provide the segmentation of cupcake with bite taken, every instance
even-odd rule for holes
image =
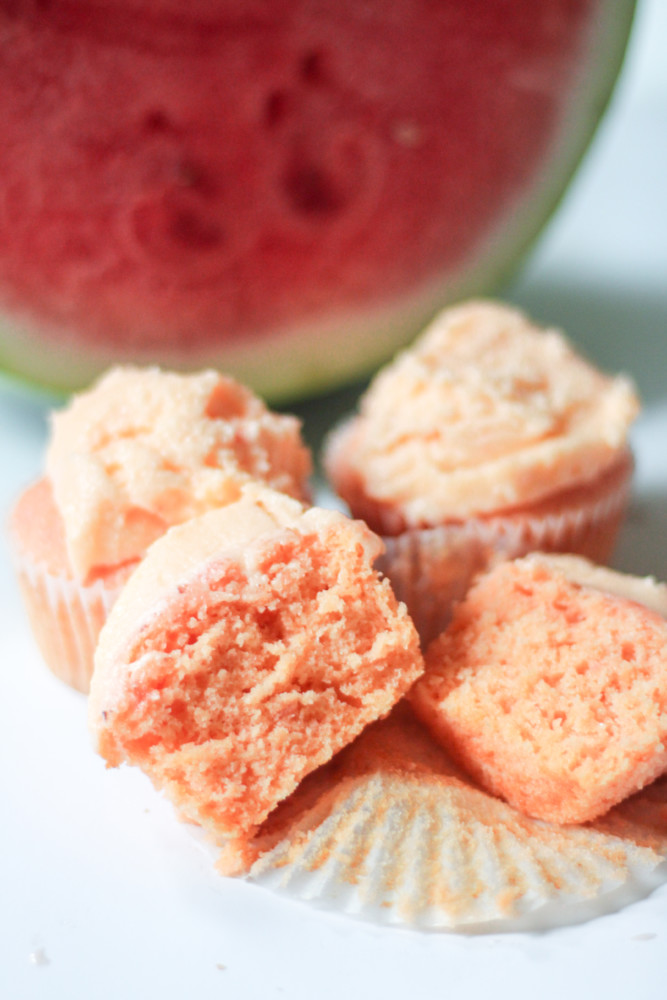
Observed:
[[[10,527],[19,581],[36,638],[46,662],[56,675],[79,690],[88,691],[97,636],[119,591],[152,543],[173,525],[237,500],[244,484],[258,480],[301,501],[308,497],[311,460],[295,417],[273,413],[252,392],[230,378],[213,371],[182,375],[153,368],[117,367],[52,416],[45,476],[22,493],[11,514]]]
[[[100,635],[89,701],[89,717],[95,745],[110,766],[127,763],[140,767],[186,819],[197,824],[223,849],[232,841],[236,850],[311,771],[327,761],[372,722],[388,713],[424,670],[418,636],[404,606],[398,603],[388,582],[372,567],[382,543],[364,524],[335,511],[305,507],[287,496],[254,484],[245,487],[239,500],[173,527],[153,545],[121,593]]]
[[[474,573],[500,558],[513,558],[534,550],[578,553],[601,563],[609,557],[627,504],[633,466],[627,435],[640,407],[631,382],[623,376],[613,377],[601,373],[579,355],[559,331],[538,328],[520,311],[498,303],[478,300],[444,311],[414,344],[379,373],[362,398],[358,413],[333,432],[325,446],[324,465],[333,486],[352,511],[385,539],[386,552],[382,566],[413,615],[425,643],[439,633],[448,620],[453,600],[462,597]]]

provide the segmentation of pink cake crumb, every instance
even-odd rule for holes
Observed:
[[[388,584],[371,568],[381,543],[365,526],[331,510],[304,509],[292,499],[265,490],[174,529],[155,544],[119,599],[100,638],[91,693],[91,724],[99,751],[112,766],[125,761],[140,766],[187,818],[201,825],[217,840],[250,832],[309,773],[355,737],[370,722],[386,714],[424,669],[417,634],[403,606],[398,605]],[[193,562],[183,570],[181,552]]]
[[[586,566],[584,559],[538,555],[500,565],[479,580],[456,610],[450,628],[431,644],[426,655],[427,671],[410,696],[417,712],[442,744],[482,786],[529,815],[559,823],[588,822],[667,771],[667,622],[660,612],[637,600],[637,579],[606,570],[610,584],[591,566],[593,584],[572,580],[572,564]],[[623,579],[628,581],[633,598],[623,596]],[[655,598],[659,585],[646,588]]]

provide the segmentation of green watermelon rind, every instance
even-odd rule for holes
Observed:
[[[194,370],[209,366],[222,368],[275,404],[286,403],[326,392],[368,375],[413,338],[442,306],[472,296],[495,294],[516,270],[559,205],[596,132],[609,103],[624,60],[636,5],[635,0],[604,0],[597,23],[591,27],[588,59],[583,59],[579,83],[572,92],[560,132],[553,143],[547,169],[538,173],[535,183],[518,205],[510,206],[483,249],[475,252],[476,261],[464,262],[458,273],[431,283],[404,302],[283,330],[235,345],[226,342],[221,352],[190,353],[186,361],[181,354],[160,353],[159,363],[166,367]],[[51,343],[28,324],[4,319],[0,321],[0,366],[5,378],[33,391],[62,395],[88,384],[103,369],[122,359],[93,347],[82,358],[80,345],[70,347],[61,341]],[[139,363],[155,363],[154,355],[131,359]]]

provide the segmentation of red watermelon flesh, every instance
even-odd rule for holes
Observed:
[[[377,362],[405,340],[436,306],[462,292],[484,292],[539,228],[564,186],[606,99],[620,59],[632,5],[611,0],[309,0],[110,0],[13,0],[0,6],[0,300],[14,324],[0,336],[6,366],[45,382],[72,388],[112,360],[131,359],[191,367],[212,363],[234,372],[273,398],[331,384]]]

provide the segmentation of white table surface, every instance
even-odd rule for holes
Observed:
[[[141,774],[125,768],[107,772],[88,744],[84,699],[52,678],[43,666],[28,629],[10,569],[4,537],[0,543],[0,993],[3,1000],[130,1000],[148,998],[338,1000],[357,997],[428,1000],[447,997],[576,1000],[599,996],[648,1000],[667,997],[667,885],[622,911],[581,925],[544,933],[471,937],[381,928],[284,900],[243,882],[216,878],[206,857]],[[638,461],[634,501],[615,561],[620,568],[667,579],[667,61],[667,1],[642,0],[624,73],[611,110],[580,173],[532,259],[507,295],[542,320],[563,326],[587,354],[603,368],[631,372],[644,398],[644,411],[633,436]],[[45,437],[46,403],[0,387],[0,513],[4,519],[16,493],[40,471]],[[324,424],[341,399],[304,407]]]

